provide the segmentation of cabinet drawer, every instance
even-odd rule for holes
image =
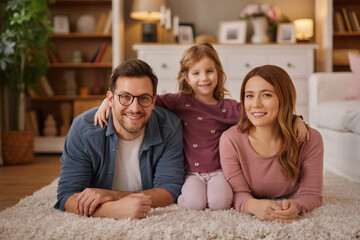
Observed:
[[[240,101],[240,90],[242,82],[242,79],[227,79],[225,86],[226,88],[230,93],[231,94],[231,98],[236,100],[239,101]],[[229,96],[228,98],[230,98]]]
[[[296,102],[299,104],[306,104],[308,101],[308,83],[306,79],[292,79],[296,90],[296,93],[297,97]]]
[[[246,54],[240,53],[237,55],[231,55],[226,57],[224,66],[226,75],[227,74],[228,78],[233,78],[238,79],[242,81],[246,74],[255,67],[263,65],[267,63],[266,58],[266,56],[262,56],[251,54]]]
[[[150,52],[145,55],[142,56],[142,60],[146,61],[152,68],[156,75],[160,78],[167,78],[176,79],[180,66],[181,55],[170,53],[161,53],[161,54],[154,52]]]
[[[162,78],[162,77],[158,79],[157,93],[159,94],[174,93],[178,92],[178,83],[177,79],[173,78],[169,79],[170,78]]]
[[[307,55],[299,53],[299,54],[277,55],[275,55],[269,56],[269,64],[276,65],[282,68],[292,77],[305,77],[309,75],[309,59]]]

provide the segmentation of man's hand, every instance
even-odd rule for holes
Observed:
[[[244,208],[245,212],[250,213],[254,215],[260,219],[260,220],[271,221],[275,220],[274,214],[276,210],[277,211],[282,210],[282,208],[281,204],[271,200],[261,199],[260,200],[256,199],[251,199],[246,202],[246,203]]]
[[[151,208],[152,200],[151,202],[151,197],[146,195],[142,193],[135,193],[137,194],[132,194],[115,201],[111,201],[99,206],[98,210],[106,214],[100,217],[108,217],[116,219],[124,219],[128,218],[133,219],[145,218],[148,214]],[[97,216],[97,211],[95,211],[94,216]]]
[[[290,201],[286,199],[283,199],[281,203],[282,210],[277,210],[273,213],[273,217],[278,220],[282,222],[291,222],[297,218],[299,212],[295,204]]]
[[[77,205],[77,210],[78,214],[85,216],[87,216],[92,215],[95,210],[99,204],[102,204],[109,201],[114,201],[118,199],[114,191],[102,189],[94,188],[86,188],[85,190],[80,193],[76,194],[74,194]]]

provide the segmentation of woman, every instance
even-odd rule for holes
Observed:
[[[266,65],[251,70],[244,79],[241,88],[241,99],[242,115],[238,124],[224,132],[220,140],[220,159],[224,174],[234,191],[234,208],[241,212],[253,214],[262,220],[289,222],[297,218],[298,214],[314,209],[322,204],[323,154],[323,144],[321,136],[316,130],[309,128],[310,140],[299,144],[292,127],[292,117],[295,111],[296,92],[293,84],[288,74],[278,66]]]

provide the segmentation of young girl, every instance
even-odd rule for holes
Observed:
[[[157,96],[156,103],[159,106],[164,107],[176,114],[183,122],[185,165],[187,172],[181,194],[177,201],[180,207],[190,210],[202,210],[207,207],[213,210],[229,209],[231,207],[233,195],[232,189],[226,180],[221,169],[219,158],[219,140],[222,133],[230,127],[236,124],[240,118],[241,106],[237,101],[224,98],[228,91],[225,88],[225,74],[217,53],[211,44],[203,43],[192,47],[186,50],[180,63],[180,70],[178,75],[179,93],[171,93]],[[105,122],[110,110],[105,99],[95,116],[95,124],[101,120]],[[294,128],[299,130],[300,141],[304,140],[307,132],[306,128],[299,117],[295,122]]]

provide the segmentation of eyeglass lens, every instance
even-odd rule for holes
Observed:
[[[148,95],[149,94],[145,94],[138,96],[134,96],[128,93],[124,93],[126,94],[119,94],[121,95],[115,94],[119,96],[119,100],[122,105],[127,106],[131,105],[133,102],[135,97],[136,98],[138,99],[138,103],[143,107],[147,107],[151,105],[153,100],[152,96]]]

